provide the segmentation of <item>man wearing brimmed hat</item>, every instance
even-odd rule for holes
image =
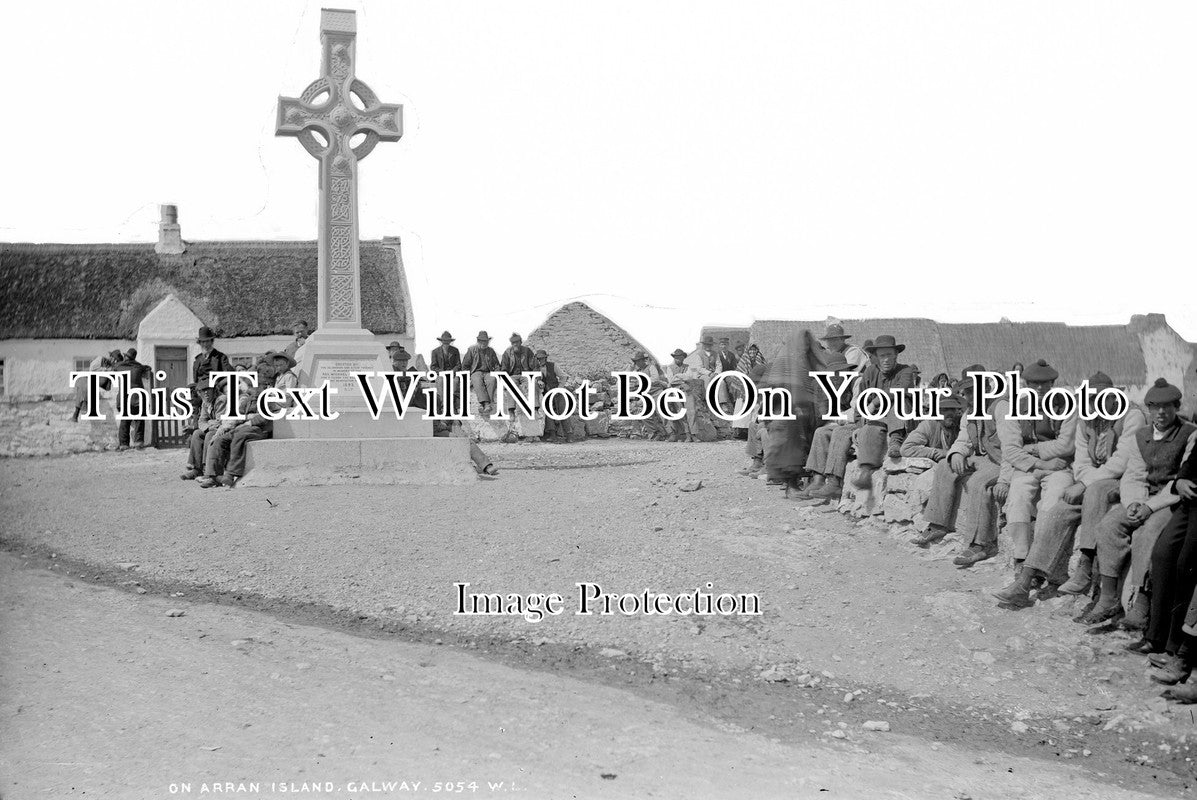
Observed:
[[[210,488],[220,485],[232,486],[235,478],[224,474],[229,457],[233,439],[244,419],[254,413],[258,396],[264,390],[271,387],[275,376],[271,362],[262,357],[255,365],[257,388],[243,387],[236,411],[238,416],[225,420],[220,419],[220,414],[214,416],[219,426],[209,432],[204,441],[203,460],[203,477],[196,482],[202,488]],[[189,475],[185,474],[180,477],[187,479]]]
[[[1002,445],[1003,464],[999,479],[993,490],[995,498],[1004,503],[1007,523],[1004,530],[1010,538],[1015,566],[1019,569],[1029,552],[1032,540],[1032,519],[1038,514],[1046,514],[1072,482],[1071,464],[1075,451],[1076,414],[1061,422],[1044,416],[1039,420],[1020,420],[1013,417],[1017,411],[1007,399],[1003,398],[994,403],[992,414],[998,422],[997,429]],[[1021,381],[1041,399],[1054,385],[1059,373],[1042,358],[1022,373]]]
[[[914,544],[925,547],[944,538],[954,527],[968,546],[953,562],[957,567],[969,567],[997,554],[997,522],[1000,510],[992,495],[991,488],[998,479],[1001,461],[1001,445],[994,420],[964,420],[960,426],[960,431],[946,458],[938,463],[933,471],[933,482],[922,514],[929,527],[923,534],[913,540]],[[965,410],[971,409],[973,398],[973,382],[965,377],[953,387]],[[985,371],[984,366],[974,365],[963,373]],[[991,399],[986,406],[987,412],[994,404]],[[958,508],[966,510],[957,516]]]
[[[405,393],[414,379],[417,383],[417,387],[413,393],[410,407],[426,410],[427,404],[424,391],[427,387],[427,382],[423,377],[423,371],[410,369],[411,354],[397,341],[392,341],[386,348],[391,360],[392,371],[401,373],[396,379],[399,390]]]
[[[527,390],[527,380],[520,374],[526,371],[540,371],[532,349],[524,345],[521,335],[513,332],[509,338],[509,346],[504,352],[500,360],[500,371],[512,376],[513,381],[522,393]],[[506,405],[509,412],[513,412],[517,405],[513,397],[509,395],[506,399]]]
[[[1196,426],[1181,419],[1178,414],[1183,392],[1160,377],[1151,387],[1144,398],[1151,424],[1139,429],[1126,455],[1126,463],[1119,486],[1119,503],[1113,506],[1098,525],[1096,558],[1099,575],[1099,595],[1097,604],[1080,620],[1087,624],[1096,624],[1120,617],[1123,612],[1118,588],[1124,574],[1133,594],[1132,611],[1125,624],[1142,629],[1147,620],[1146,598],[1141,596],[1146,577],[1153,564],[1152,552],[1180,497],[1173,489],[1181,469],[1193,449]],[[1166,585],[1170,576],[1166,567],[1160,575]]]
[[[714,355],[714,367],[712,371],[712,377],[723,372],[736,370],[738,359],[730,349],[730,337],[720,337]],[[734,412],[736,400],[741,396],[739,382],[725,381],[718,387],[716,401],[726,414]]]
[[[490,337],[484,329],[478,333],[475,344],[469,347],[462,359],[461,369],[469,372],[472,391],[479,404],[481,413],[488,416],[495,411],[496,378],[491,374],[499,369],[499,356],[489,345]]]
[[[844,476],[851,451],[855,447],[859,471],[856,483],[862,489],[871,486],[873,473],[882,463],[887,454],[895,458],[899,457],[901,444],[907,433],[905,423],[892,411],[882,420],[856,421],[830,428],[830,435],[816,431],[806,469],[817,474],[808,495],[813,498],[838,499],[842,493]],[[889,392],[915,387],[913,367],[898,362],[898,356],[906,346],[897,342],[893,336],[885,335],[876,338],[868,350],[877,360],[876,365],[869,365],[853,387],[853,400],[870,387]]]
[[[673,361],[664,367],[664,376],[668,386],[682,388],[685,394],[685,420],[677,420],[673,425],[675,432],[670,434],[667,441],[677,441],[682,435],[688,443],[695,441],[695,426],[697,417],[698,403],[702,401],[702,396],[710,371],[702,367],[685,364],[688,354],[679,348],[671,354]]]
[[[193,362],[193,380],[203,402],[210,405],[212,400],[209,376],[211,372],[227,372],[232,370],[230,362],[226,355],[214,347],[215,334],[209,326],[202,326],[199,330],[196,341],[200,349]]]
[[[631,357],[631,371],[640,372],[647,376],[650,382],[646,392],[655,401],[668,385],[661,369],[654,361],[650,361],[648,354],[641,350],[636,350]],[[674,426],[663,418],[659,411],[636,424],[642,426],[643,435],[650,440],[664,440]],[[643,410],[643,406],[637,398],[632,398],[629,409],[637,413]],[[636,388],[633,383],[630,388]]]
[[[827,325],[824,335],[819,338],[828,352],[843,354],[850,367],[861,373],[870,363],[869,356],[864,349],[849,344],[847,340],[851,338],[851,334],[846,334],[843,325],[838,323],[832,323]],[[870,340],[864,344],[871,346],[873,342]]]
[[[112,368],[116,371],[124,372],[126,385],[130,391],[129,408],[123,411],[136,415],[142,414],[147,410],[142,408],[140,395],[132,394],[132,390],[145,390],[145,380],[151,375],[150,367],[137,360],[137,349],[129,348]],[[140,450],[145,448],[147,444],[145,434],[145,420],[121,419],[118,425],[117,450],[122,451],[133,447]]]
[[[462,360],[460,352],[452,343],[456,339],[446,330],[441,335],[438,340],[441,344],[433,350],[430,355],[431,371],[435,373],[452,373],[462,370]],[[440,415],[447,415],[451,407],[452,397],[452,381],[447,377],[436,380],[437,391],[436,406]],[[442,421],[434,421],[434,430],[447,430],[454,424]]]
[[[534,356],[540,375],[537,397],[541,404],[543,410],[548,410],[544,400],[545,394],[550,391],[561,386],[562,381],[555,363],[549,360],[549,355],[545,349],[535,351]],[[565,430],[564,423],[553,419],[544,414],[544,430],[541,440],[557,443],[565,443]],[[564,399],[559,397],[553,397],[553,410],[556,414],[563,410]]]
[[[1022,570],[1011,585],[1001,591],[1001,598],[1007,607],[1020,608],[1031,605],[1030,591],[1046,583],[1047,589],[1038,591],[1039,599],[1047,599],[1054,593],[1053,587],[1066,594],[1083,594],[1089,592],[1098,526],[1112,505],[1137,431],[1146,425],[1145,415],[1139,407],[1131,406],[1120,419],[1112,421],[1099,416],[1095,420],[1078,420],[1075,441],[1075,454],[1071,469],[1072,482],[1062,493],[1061,500],[1036,518],[1032,543]],[[1088,386],[1096,393],[1113,388],[1113,381],[1104,372],[1098,371],[1087,379]],[[1070,579],[1067,573],[1074,544],[1080,550],[1077,568]]]
[[[704,335],[697,343],[699,346],[699,350],[696,355],[699,367],[711,373],[718,372],[718,356],[715,351],[715,338],[711,335]]]

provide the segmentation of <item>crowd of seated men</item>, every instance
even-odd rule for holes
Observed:
[[[941,405],[941,419],[902,421],[895,417],[827,421],[816,415],[802,469],[785,470],[769,463],[779,437],[788,436],[784,422],[756,422],[760,409],[752,409],[747,451],[752,460],[743,473],[755,478],[764,472],[791,500],[814,506],[839,501],[850,461],[855,463],[854,489],[870,492],[874,473],[889,460],[916,459],[932,464],[930,489],[921,514],[928,527],[910,541],[927,549],[955,532],[962,545],[952,564],[965,570],[1006,550],[1014,568],[1009,584],[993,594],[1000,609],[1019,610],[1063,594],[1087,598],[1074,620],[1098,634],[1122,628],[1137,637],[1126,649],[1148,658],[1151,680],[1170,686],[1164,695],[1185,702],[1197,702],[1197,682],[1187,683],[1197,652],[1197,425],[1180,414],[1183,390],[1159,377],[1138,404],[1132,402],[1121,418],[1081,420],[1076,413],[1063,420],[1022,420],[1007,398],[988,401],[989,420],[965,420],[973,401],[970,372],[986,371],[983,364],[964,366],[959,382],[938,375],[934,382],[954,389]],[[816,361],[821,369],[857,375],[855,394],[867,388],[907,388],[919,385],[918,369],[899,360],[906,346],[883,334],[855,349],[840,326],[830,326]],[[1042,399],[1057,383],[1059,372],[1042,358],[1026,366],[1015,364],[1023,384]],[[1091,389],[1113,388],[1113,381],[1100,370],[1087,378]]]

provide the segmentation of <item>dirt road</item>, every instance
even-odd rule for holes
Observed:
[[[0,593],[5,647],[0,662],[3,792],[6,798],[123,797],[165,798],[229,794],[270,797],[306,794],[343,798],[437,793],[437,785],[453,784],[454,794],[537,797],[1043,797],[1108,797],[1112,788],[1086,780],[1081,771],[1020,758],[987,759],[986,754],[853,728],[834,747],[782,742],[710,719],[698,722],[665,703],[647,702],[636,694],[536,671],[517,670],[447,648],[359,637],[229,607],[138,595],[67,578],[7,554],[0,557]]]
[[[1015,613],[996,610],[986,595],[1005,579],[1001,563],[962,573],[945,564],[945,553],[916,551],[896,532],[789,505],[762,484],[734,476],[741,452],[733,443],[693,446],[592,442],[569,447],[494,446],[502,478],[470,487],[351,487],[203,490],[177,479],[178,453],[105,454],[0,462],[2,546],[72,576],[74,591],[92,599],[91,580],[123,590],[115,596],[135,609],[205,600],[238,607],[189,606],[185,617],[168,619],[160,606],[140,615],[111,613],[106,648],[88,649],[75,680],[101,690],[66,715],[107,746],[142,732],[133,719],[158,719],[157,735],[167,742],[249,723],[264,739],[242,733],[214,751],[165,753],[127,742],[121,756],[154,760],[152,773],[200,783],[212,752],[242,764],[238,774],[269,781],[276,748],[288,775],[301,767],[318,777],[311,754],[294,750],[328,735],[340,754],[371,753],[383,765],[421,766],[425,788],[443,763],[464,766],[478,753],[524,773],[474,771],[497,781],[527,778],[531,796],[722,796],[742,786],[746,796],[795,796],[786,787],[824,788],[876,797],[882,785],[911,797],[1042,797],[1067,784],[1066,796],[1112,797],[1134,789],[1175,796],[1191,791],[1193,721],[1187,710],[1164,703],[1117,637],[1089,637],[1054,607]],[[712,581],[722,590],[759,592],[765,613],[755,618],[552,617],[541,621],[453,616],[453,582],[469,581],[485,592],[569,591],[582,579],[620,591],[679,590]],[[412,719],[424,712],[409,673],[457,694],[445,703],[488,710],[476,728],[446,711],[445,729],[414,729],[442,748],[430,755],[406,738],[409,761],[393,762],[357,731],[377,729],[400,694]],[[64,660],[105,626],[47,596],[60,636],[18,634],[6,658],[38,658],[39,648],[56,647]],[[66,762],[93,761],[96,776],[128,772],[57,730],[39,734]],[[127,675],[158,692],[143,702],[107,683]],[[248,607],[268,612],[200,638],[199,619],[215,630]],[[162,797],[160,777],[124,796]],[[386,664],[406,659],[437,665],[385,673]],[[26,737],[5,737],[4,757],[20,756]],[[532,736],[508,737],[507,719],[519,719]],[[890,722],[889,734],[864,731],[867,721]],[[6,719],[21,705],[5,685]],[[540,708],[527,699],[544,691],[557,699]],[[584,720],[572,750],[558,748]],[[110,711],[128,730],[105,727]],[[6,612],[6,623],[38,615]],[[508,680],[530,688],[510,694]],[[185,664],[206,665],[198,677]]]

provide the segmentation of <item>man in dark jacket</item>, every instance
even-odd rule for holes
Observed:
[[[461,369],[470,373],[470,384],[483,416],[495,412],[495,402],[496,380],[492,373],[499,370],[499,359],[494,349],[489,346],[490,338],[484,329],[478,333],[476,344],[468,347],[461,363]]]
[[[542,399],[548,391],[560,387],[560,382],[555,363],[548,360],[548,353],[542,349],[535,352],[535,356],[541,375],[541,389],[539,394]],[[544,429],[543,440],[558,443],[564,443],[564,423],[554,420],[546,415]],[[559,413],[564,402],[562,398],[554,397],[552,407],[555,413]],[[546,410],[549,406],[542,401]]]
[[[432,351],[430,358],[431,365],[430,370],[435,373],[450,373],[462,371],[462,360],[459,349],[452,345],[454,338],[446,329],[439,338],[441,345]],[[444,397],[438,397],[437,401],[438,413],[446,416],[451,408],[452,396],[452,385],[451,378],[447,377],[436,379],[436,385],[443,388]],[[434,429],[449,429],[452,423],[442,422],[434,422]],[[438,387],[438,393],[442,392]]]
[[[228,357],[214,347],[215,334],[209,326],[204,326],[199,329],[196,341],[200,348],[193,365],[193,380],[203,403],[210,406],[212,402],[213,391],[209,375],[213,372],[226,372],[233,371]]]
[[[115,366],[116,370],[126,373],[126,386],[130,393],[134,390],[144,390],[146,379],[150,372],[150,368],[137,360],[137,350],[131,347],[123,356],[121,361]],[[142,449],[146,446],[145,435],[145,421],[140,419],[132,420],[126,418],[119,421],[118,428],[118,450],[122,451],[131,448]],[[128,414],[143,414],[145,410],[139,396],[130,394],[128,408],[122,411]]]

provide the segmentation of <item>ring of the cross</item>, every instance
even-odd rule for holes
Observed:
[[[380,105],[377,95],[363,82],[355,78],[350,85],[350,92],[360,100],[364,110],[369,111]],[[362,132],[365,134],[363,141],[352,147],[352,152],[357,160],[361,160],[372,151],[380,140],[375,132],[367,130]]]
[[[318,112],[326,109],[336,102],[336,91],[333,83],[324,77],[311,83],[300,96],[299,100],[313,110]],[[312,131],[305,129],[298,134],[297,138],[306,151],[314,157],[321,158],[328,151],[328,145],[322,143],[313,135]],[[318,98],[326,94],[327,98],[318,103],[313,102]]]

